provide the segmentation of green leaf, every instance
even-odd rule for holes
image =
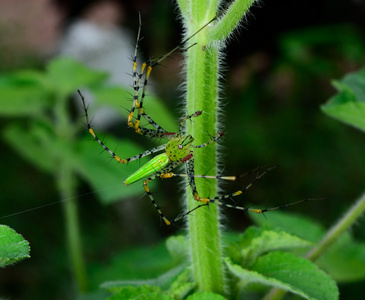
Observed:
[[[221,295],[211,292],[198,292],[191,295],[186,299],[189,300],[223,300],[228,299]]]
[[[0,78],[0,88],[2,87],[11,86],[26,87],[37,86],[45,88],[47,87],[47,79],[44,73],[40,71],[36,70],[21,70],[14,72],[15,73],[8,74]]]
[[[282,231],[279,232],[271,230],[262,229],[258,229],[254,227],[249,227],[245,232],[244,237],[247,233],[249,236],[252,231],[254,232],[254,237],[251,237],[248,245],[246,247],[247,242],[243,240],[243,243],[240,242],[239,245],[243,247],[241,251],[243,266],[248,266],[255,262],[258,256],[271,251],[275,250],[279,250],[310,247],[313,244],[305,240],[299,238],[295,236]]]
[[[264,256],[258,258],[249,270],[245,270],[241,266],[233,264],[227,259],[227,266],[231,273],[238,277],[240,281],[238,285],[244,287],[253,283],[258,283],[265,286],[269,286],[279,288],[299,295],[307,299],[338,299],[339,292],[334,280],[309,261],[303,258],[288,253],[278,252],[271,252]]]
[[[324,270],[328,273],[338,282],[347,282],[364,279],[365,273],[365,245],[356,241],[349,233],[345,233],[316,263]],[[285,214],[278,212],[271,212],[267,220],[257,215],[252,214],[251,217],[257,224],[278,230],[282,230],[301,237],[312,242],[318,242],[325,234],[324,228],[317,222],[306,217],[292,214]]]
[[[107,152],[103,152],[101,146],[96,142],[92,142],[90,138],[82,137],[77,143],[76,152],[77,158],[75,170],[92,186],[94,191],[103,203],[108,204],[136,195],[143,195],[144,191],[142,183],[138,182],[129,186],[124,186],[123,181],[141,166],[141,161],[132,162],[128,164],[120,164],[113,160]],[[105,141],[110,149],[116,149],[117,145],[121,146],[116,151],[120,157],[129,157],[141,153],[147,149],[142,149],[134,143],[128,140],[118,140],[112,137],[108,136]],[[152,188],[154,183],[150,183]],[[146,162],[146,159],[141,160]]]
[[[162,289],[167,290],[177,279],[186,269],[186,265],[181,265],[169,270],[163,274],[155,278],[149,279],[125,280],[109,281],[102,283],[101,287],[109,291],[112,291],[120,289],[124,287],[131,286],[143,286],[147,285],[152,286],[156,286]]]
[[[47,94],[46,90],[40,86],[36,84],[30,85],[22,85],[15,83],[10,83],[7,85],[0,84],[0,114],[7,117],[30,116],[38,116],[39,114],[43,114],[45,109],[49,107],[51,103]]]
[[[91,69],[80,63],[70,58],[64,57],[59,57],[52,60],[47,66],[47,76],[55,91],[63,95],[68,95],[72,93],[76,92],[76,90],[84,86],[94,85],[94,84],[103,82],[108,76],[107,73]]]
[[[181,262],[186,260],[188,256],[189,247],[188,243],[189,243],[187,238],[185,237],[187,236],[180,235],[178,236],[173,236],[168,238],[166,242],[166,246],[170,254],[176,262]]]
[[[5,225],[0,225],[0,267],[4,267],[15,263],[26,258],[30,258],[30,249],[29,242],[25,240],[22,236],[9,227]]]
[[[129,250],[124,251],[113,257],[111,261],[107,265],[103,264],[97,265],[90,271],[90,276],[95,283],[99,284],[109,279],[109,283],[105,283],[105,286],[115,286],[114,283],[124,281],[131,281],[138,282],[134,279],[140,279],[144,281],[149,281],[154,280],[174,267],[174,262],[168,252],[164,243],[162,243],[156,246],[134,248]]]
[[[41,169],[47,172],[53,172],[57,166],[54,156],[50,155],[49,149],[55,149],[51,146],[55,146],[52,136],[45,128],[41,126],[37,126],[34,122],[33,125],[30,129],[26,130],[25,127],[18,124],[14,124],[7,127],[3,132],[4,139],[24,158]]]
[[[352,62],[362,63],[362,58],[365,48],[364,42],[359,29],[350,24],[333,24],[325,26],[301,29],[286,33],[280,37],[280,51],[284,57],[284,61],[288,61],[302,71],[312,71],[319,75],[324,76],[332,74],[336,69],[336,63],[334,63],[334,57],[340,57]]]
[[[322,111],[332,117],[361,130],[365,131],[365,69],[360,70],[360,71],[346,75],[342,80],[333,82],[333,85],[338,89],[338,94],[333,97],[325,104],[321,106]]]
[[[111,292],[115,292],[117,293],[112,296],[107,298],[109,300],[126,300],[130,299],[147,300],[160,300],[158,299],[165,300],[172,300],[173,298],[159,288],[155,286],[149,286],[145,285],[143,286],[135,287],[131,286],[113,289],[111,289]]]
[[[184,299],[188,293],[190,293],[197,285],[197,283],[191,281],[192,279],[191,269],[189,268],[185,268],[185,271],[178,276],[177,278],[169,288],[170,294],[174,296],[174,299]]]

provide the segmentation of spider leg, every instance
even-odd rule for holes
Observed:
[[[130,127],[134,129],[136,133],[147,136],[152,137],[164,137],[163,134],[168,133],[143,111],[143,101],[145,97],[148,80],[152,70],[151,63],[148,67],[146,61],[142,64],[139,72],[137,71],[138,65],[137,66],[138,49],[139,41],[142,39],[140,38],[142,25],[141,16],[139,13],[139,25],[136,42],[135,50],[133,58],[133,85],[134,93],[132,107],[128,116],[127,123],[128,127]],[[148,129],[144,129],[140,127],[140,121],[142,115],[156,130]],[[135,121],[133,123],[133,118],[136,108],[138,113]],[[139,99],[139,93],[141,86],[143,86],[142,91],[141,99]],[[141,83],[143,79],[143,85]]]
[[[224,134],[224,132],[222,131],[220,132],[218,132],[215,137],[212,138],[207,142],[200,145],[196,145],[196,146],[194,145],[191,147],[196,148],[203,148],[214,142],[217,142]]]
[[[144,189],[150,200],[162,219],[163,219],[166,225],[171,225],[171,221],[165,216],[156,202],[148,186],[150,182],[158,177],[162,177],[165,172],[169,172],[176,167],[182,163],[180,162],[173,162],[167,167],[163,170],[155,173],[145,180],[143,182]]]
[[[221,196],[213,197],[200,197],[197,190],[195,182],[195,178],[199,177],[202,178],[211,178],[227,180],[236,180],[236,176],[216,176],[194,175],[194,160],[192,157],[187,163],[187,175],[181,177],[188,177],[190,188],[191,186],[192,193],[195,200],[202,203],[190,210],[176,217],[172,222],[176,222],[180,220],[199,208],[204,206],[208,206],[211,202],[225,207],[232,208],[240,210],[247,212],[264,213],[265,212],[282,208],[302,202],[307,200],[303,200],[288,204],[272,208],[266,209],[257,209],[228,204],[222,201],[230,198],[241,195],[254,184],[266,174],[277,166],[274,166],[267,168],[262,172],[258,171],[254,179],[246,186],[242,189],[232,193]]]
[[[196,111],[196,112],[190,115],[185,116],[181,122],[179,128],[179,135],[181,135],[183,130],[183,127],[186,121],[191,119],[191,118],[200,116],[202,113],[202,111]]]
[[[121,158],[117,155],[102,142],[91,127],[91,122],[90,124],[88,113],[87,106],[86,106],[84,98],[80,91],[78,89],[78,92],[82,100],[83,107],[85,114],[86,122],[88,130],[89,133],[93,136],[94,140],[98,142],[103,148],[105,150],[117,161],[120,163],[124,164],[132,161],[137,160],[148,155],[164,150],[166,148],[166,144],[155,147],[151,149],[145,151],[137,155],[127,158]]]

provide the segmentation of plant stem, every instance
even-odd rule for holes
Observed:
[[[352,226],[365,211],[365,192],[349,210],[328,232],[323,238],[318,245],[309,252],[306,256],[309,260],[314,261],[318,259],[325,251],[327,251],[332,244],[337,241],[340,236]]]
[[[187,133],[194,137],[194,144],[198,145],[206,142],[210,139],[209,135],[215,135],[217,131],[218,87],[218,47],[207,47],[206,31],[202,30],[190,43],[198,43],[189,49],[186,60],[187,80],[186,107],[186,113],[190,114],[201,109],[203,114],[187,125]],[[224,277],[220,237],[219,214],[217,205],[212,205],[199,209],[189,216],[188,224],[190,236],[190,247],[193,269],[193,275],[200,291],[211,291],[224,295]],[[194,33],[216,15],[216,1],[210,1],[209,5],[201,5],[201,1],[191,1],[190,12],[192,22],[188,24],[188,30],[187,35]],[[214,143],[203,149],[194,150],[194,168],[195,174],[206,174],[207,170],[216,175],[216,145]],[[198,192],[202,197],[215,196],[217,192],[217,182],[195,179]],[[188,209],[198,205],[192,196],[190,188],[186,189]]]
[[[85,267],[82,252],[82,248],[80,236],[80,232],[78,218],[78,211],[76,201],[75,203],[74,183],[76,179],[70,167],[65,164],[60,167],[58,174],[58,183],[60,191],[61,199],[66,199],[68,200],[63,202],[66,230],[66,237],[69,255],[73,274],[79,290],[82,292],[86,292],[87,288],[87,283]]]
[[[66,228],[66,237],[72,271],[79,290],[84,293],[87,289],[87,280],[84,261],[83,259],[81,242],[78,218],[77,205],[75,201],[75,185],[76,179],[71,165],[70,165],[65,157],[67,154],[67,150],[73,148],[74,132],[71,121],[68,116],[67,105],[68,97],[60,92],[56,99],[54,107],[54,112],[56,119],[56,131],[57,137],[64,148],[63,154],[59,156],[59,169],[56,175],[57,184],[60,194],[61,199],[65,199],[63,205]]]
[[[223,14],[219,14],[219,22],[216,17],[221,0],[177,0],[185,22],[186,38],[197,32],[189,41],[188,47],[192,45],[187,52],[186,61],[187,80],[186,85],[186,114],[190,114],[202,109],[203,115],[187,124],[187,133],[194,137],[196,145],[204,143],[217,133],[219,125],[218,118],[219,114],[218,95],[219,89],[218,80],[220,75],[219,66],[219,53],[223,46],[223,42],[233,31],[254,0],[240,0],[232,1]],[[202,207],[189,216],[188,223],[190,238],[190,250],[192,262],[194,279],[200,291],[210,291],[226,295],[222,255],[221,237],[218,206],[213,204],[208,207]],[[217,151],[216,142],[207,146],[204,150],[198,149],[194,150],[194,173],[200,175],[209,173],[215,176],[217,169]],[[197,191],[201,197],[214,197],[217,193],[217,182],[196,178]],[[197,204],[192,195],[191,188],[186,189],[187,209],[194,208]],[[208,24],[211,26],[204,26],[213,19],[216,24]]]

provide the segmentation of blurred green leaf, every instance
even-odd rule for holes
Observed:
[[[342,80],[332,82],[338,91],[338,94],[333,97],[325,104],[321,106],[322,111],[332,117],[361,130],[365,131],[365,69],[360,70],[360,71],[346,75]]]
[[[68,95],[76,92],[80,88],[84,86],[94,85],[94,84],[103,82],[108,76],[107,73],[91,69],[80,63],[70,58],[64,57],[59,57],[52,60],[47,66],[47,73],[49,79],[53,86],[53,89],[62,95]]]
[[[15,263],[26,258],[30,258],[30,251],[29,242],[25,240],[22,236],[9,227],[5,225],[0,225],[0,267],[4,267]]]
[[[365,243],[360,243],[354,240],[349,233],[345,233],[323,256],[318,259],[317,264],[324,270],[331,275],[333,279],[340,283],[347,282],[352,282],[362,280],[365,278]]]
[[[178,236],[173,236],[168,238],[166,242],[166,246],[170,254],[174,259],[175,262],[181,262],[186,260],[188,255],[189,247],[189,242],[186,236],[180,235]]]
[[[56,169],[57,165],[54,156],[50,155],[49,149],[56,145],[52,141],[54,138],[43,126],[38,126],[34,123],[32,127],[27,129],[23,126],[19,124],[14,123],[6,128],[3,132],[4,139],[24,158],[42,170],[48,172],[52,172]]]
[[[90,277],[94,283],[98,284],[104,282],[105,287],[119,286],[121,285],[125,286],[129,281],[129,285],[139,282],[153,281],[156,285],[156,278],[159,278],[163,274],[174,268],[175,264],[174,261],[169,254],[164,243],[158,245],[147,247],[137,247],[121,252],[113,257],[107,264],[101,264],[95,265],[90,270]],[[110,282],[105,282],[107,279]]]
[[[48,81],[44,73],[40,71],[36,70],[29,70],[23,69],[25,70],[20,70],[6,75],[0,78],[0,88],[4,86],[30,87],[30,86],[34,87],[35,86],[43,87],[45,89],[47,86]]]
[[[13,79],[15,79],[10,76],[0,84],[0,115],[9,117],[20,116],[37,116],[42,113],[42,111],[50,106],[51,102],[48,95],[46,91],[43,87],[36,83],[25,84]]]
[[[103,152],[99,144],[86,137],[81,137],[77,143],[76,152],[75,171],[79,173],[93,188],[93,190],[104,204],[109,204],[132,196],[144,194],[143,184],[139,182],[128,186],[124,186],[123,181],[141,166],[142,166],[141,160],[127,164],[120,164],[113,160],[107,152]],[[141,153],[146,150],[134,143],[128,140],[118,140],[108,135],[105,139],[110,149],[116,149],[116,152],[122,157],[130,157]],[[151,188],[155,183],[151,182]],[[142,161],[147,161],[145,158]]]
[[[286,33],[281,37],[279,47],[285,61],[289,62],[304,70],[308,70],[314,72],[319,75],[328,74],[333,74],[336,67],[335,61],[339,58],[344,58],[349,61],[360,63],[363,61],[363,54],[365,50],[365,44],[360,29],[350,24],[335,24],[325,26],[301,29]]]

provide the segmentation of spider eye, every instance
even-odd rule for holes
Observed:
[[[183,149],[183,145],[179,144],[178,147],[179,150],[182,150]]]

